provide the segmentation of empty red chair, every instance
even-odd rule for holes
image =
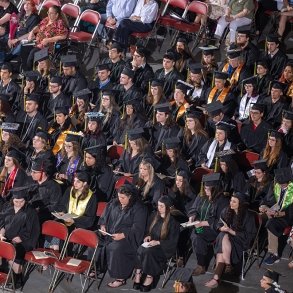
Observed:
[[[97,206],[96,216],[98,217],[102,217],[101,216],[103,213],[106,207],[107,203],[108,202],[99,202]]]
[[[74,20],[73,25],[71,30],[74,31],[76,30],[76,26],[78,21],[78,17],[80,16],[81,12],[80,7],[77,5],[70,3],[65,3],[61,8],[62,11],[64,15],[66,15],[68,18]]]
[[[133,183],[131,182],[133,182],[133,178],[131,177],[123,176],[117,180],[115,184],[115,188],[116,190],[118,189],[125,184],[125,182]]]
[[[109,157],[111,161],[116,159],[117,161],[120,158],[124,150],[125,149],[121,146],[117,145],[113,145],[108,149],[107,153],[107,157]]]

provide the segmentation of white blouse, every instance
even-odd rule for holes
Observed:
[[[146,24],[154,22],[157,16],[158,10],[158,5],[156,1],[152,0],[151,0],[146,4],[144,4],[144,0],[138,0],[138,1],[134,10],[131,16],[139,16],[141,17],[141,21]]]

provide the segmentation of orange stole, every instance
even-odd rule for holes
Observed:
[[[217,98],[217,100],[218,100],[222,103],[223,103],[230,90],[230,87],[224,87],[220,94]],[[212,102],[213,102],[214,97],[217,91],[217,88],[215,87],[214,86],[210,93],[208,97],[208,101],[207,102],[208,104]]]
[[[52,150],[53,154],[56,155],[62,148],[66,138],[66,134],[64,132],[66,131],[63,131],[58,137],[54,146]],[[49,134],[54,133],[52,132],[56,129],[50,128],[48,131]],[[67,130],[67,131],[71,129],[71,125]]]
[[[240,73],[244,65],[245,64],[242,64],[238,66],[232,75],[230,79],[230,83],[231,87],[236,86],[234,85],[238,82],[240,75]],[[226,72],[228,71],[229,63],[226,63],[222,70],[222,72]]]

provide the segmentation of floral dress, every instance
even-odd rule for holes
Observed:
[[[207,4],[209,4],[209,12],[210,10],[209,18],[215,20],[219,19],[220,17],[224,15],[227,7],[227,0],[206,0]]]

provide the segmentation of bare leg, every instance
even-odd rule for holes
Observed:
[[[19,264],[14,263],[11,261],[9,261],[10,266],[12,266],[12,271],[13,269],[14,273],[18,274],[22,272],[22,266]]]
[[[229,239],[228,234],[226,234],[223,238],[222,243],[222,247],[224,263],[226,264],[230,264],[231,248],[231,243]]]
[[[145,286],[146,286],[150,285],[153,281],[153,276],[149,275],[147,275],[145,280],[143,284]]]
[[[279,23],[278,34],[281,36],[283,36],[284,31],[285,31],[287,19],[287,16],[285,15],[281,15]]]
[[[134,282],[136,283],[140,283],[141,276],[142,272],[141,274],[141,269],[136,269],[135,271]]]

